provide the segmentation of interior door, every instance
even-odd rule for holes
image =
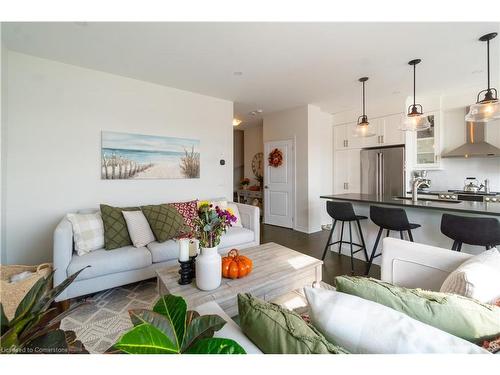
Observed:
[[[283,160],[282,165],[275,167],[270,165],[266,159],[266,166],[264,172],[264,223],[274,225],[290,228],[293,228],[294,204],[294,149],[292,140],[286,140],[284,141],[278,141],[266,142],[264,145],[264,155],[269,155],[273,150],[277,149],[282,152]]]

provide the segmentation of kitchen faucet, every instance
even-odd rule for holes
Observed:
[[[418,190],[422,185],[426,185],[426,187],[430,187],[431,180],[423,177],[418,176],[414,176],[411,181],[412,191],[412,201],[417,203],[418,199]]]

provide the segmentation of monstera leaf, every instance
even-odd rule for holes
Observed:
[[[244,349],[234,341],[229,339],[213,338],[214,333],[222,328],[226,322],[220,317],[216,315],[209,315],[201,316],[196,312],[187,310],[187,304],[181,296],[167,295],[160,298],[154,307],[153,311],[141,309],[128,311],[134,327],[124,334],[116,344],[106,352],[110,353],[151,354],[245,354]]]

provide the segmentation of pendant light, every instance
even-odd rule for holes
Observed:
[[[425,130],[430,128],[430,123],[427,116],[423,113],[423,109],[421,105],[416,103],[416,65],[422,61],[419,59],[415,59],[408,62],[409,65],[413,66],[413,104],[408,107],[407,116],[403,120],[401,125],[400,130],[409,131],[420,131]]]
[[[363,112],[362,116],[358,117],[357,124],[354,136],[359,137],[368,137],[375,136],[375,132],[374,134],[369,127],[369,123],[368,118],[365,111],[365,83],[368,79],[368,77],[361,77],[358,81],[362,83],[362,112]]]
[[[471,105],[468,113],[465,117],[465,121],[474,122],[486,122],[500,118],[500,105],[497,94],[497,89],[490,87],[490,48],[489,50],[490,41],[496,37],[498,33],[489,33],[479,38],[479,41],[486,42],[487,44],[487,82],[488,86],[487,89],[480,91],[477,96],[476,104]],[[480,97],[484,92],[484,97],[480,101]]]

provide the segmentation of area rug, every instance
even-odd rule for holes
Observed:
[[[128,312],[132,309],[142,308],[151,309],[159,297],[156,278],[144,281],[126,285],[101,292],[87,298],[87,303],[78,308],[64,319],[61,324],[61,329],[74,331],[77,337],[85,346],[90,353],[103,353],[119,340],[123,334],[132,327]],[[271,301],[302,314],[307,312],[307,304],[302,289],[286,294]],[[332,288],[328,284],[321,283],[323,288]]]
[[[115,343],[128,329],[132,327],[128,313],[130,309],[144,308],[151,309],[159,297],[157,290],[156,278],[111,289],[95,294],[87,299],[88,303],[78,308],[61,322],[61,328],[65,330],[71,330],[75,331],[77,338],[84,344],[86,349],[91,353],[103,353]]]

